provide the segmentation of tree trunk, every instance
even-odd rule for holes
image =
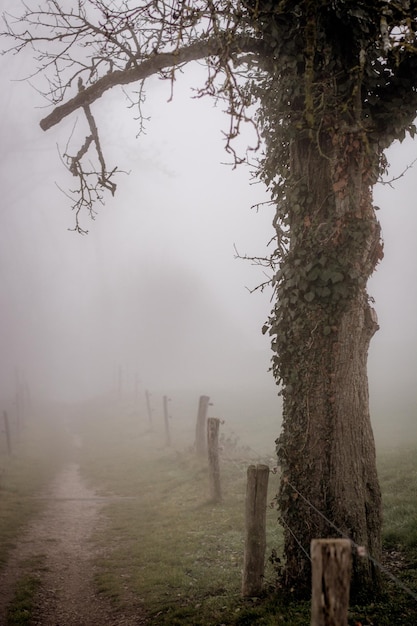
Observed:
[[[381,255],[380,231],[372,205],[370,171],[365,156],[370,148],[355,134],[321,137],[322,154],[316,143],[307,138],[291,146],[291,174],[295,201],[290,216],[291,235],[290,250],[280,269],[282,280],[277,289],[278,297],[272,334],[277,334],[275,371],[283,384],[283,431],[277,442],[278,456],[282,466],[282,477],[279,497],[282,521],[284,526],[286,566],[284,576],[286,585],[302,592],[309,592],[311,571],[308,555],[311,538],[348,537],[379,560],[381,551],[381,498],[376,469],[374,441],[370,422],[367,371],[367,357],[370,340],[378,327],[375,314],[368,302],[366,283]],[[371,561],[354,555],[352,589],[353,596],[377,590],[379,579]],[[354,143],[356,152],[354,157],[350,157],[349,147]]]

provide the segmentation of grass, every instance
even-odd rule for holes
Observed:
[[[151,432],[146,421],[131,413],[109,406],[95,413],[90,408],[72,423],[73,430],[80,434],[83,444],[77,453],[83,476],[101,494],[122,496],[106,504],[103,523],[95,532],[94,541],[100,548],[95,571],[96,588],[117,606],[132,605],[145,612],[151,626],[242,626],[255,624],[261,626],[302,626],[310,624],[310,605],[277,592],[275,585],[276,574],[272,563],[267,563],[263,598],[243,600],[240,596],[244,527],[244,504],[247,466],[252,461],[271,464],[273,450],[261,450],[258,459],[222,426],[226,450],[221,461],[223,503],[210,502],[206,462],[195,457],[191,449],[194,431],[193,425],[175,433],[173,448],[165,447],[162,424]],[[0,563],[4,563],[23,525],[37,512],[40,502],[27,496],[33,495],[49,480],[68,456],[59,426],[41,420],[28,426],[15,455],[10,459],[0,458],[4,469],[0,492]],[[417,483],[416,446],[383,452],[378,460],[384,503],[384,541],[386,557],[385,566],[415,592],[417,588]],[[393,583],[388,583],[385,597],[365,607],[350,607],[349,626],[414,626],[417,622],[417,603]],[[9,624],[30,624],[31,603],[39,582],[39,563],[28,564],[27,573],[21,580],[9,615]],[[269,508],[267,514],[268,555],[282,549],[282,536],[275,509]],[[278,487],[278,478],[271,473],[269,498],[271,502]]]
[[[417,456],[415,447],[411,448],[402,447],[401,449],[395,448],[384,453],[380,460],[378,469],[383,493],[385,527],[384,532],[384,540],[387,547],[400,547],[405,550],[417,550]]]
[[[68,446],[65,440],[61,425],[57,421],[40,417],[26,422],[19,441],[15,446],[12,455],[0,454],[0,466],[1,470],[0,487],[0,569],[6,563],[10,551],[14,546],[22,528],[42,507],[42,503],[31,497],[42,489],[55,475],[58,467],[62,466],[67,456]]]
[[[244,608],[240,599],[241,571],[243,558],[244,508],[247,462],[242,463],[237,450],[232,451],[235,458],[221,464],[223,497],[221,505],[210,502],[206,461],[197,458],[184,443],[176,450],[163,447],[163,434],[149,432],[146,425],[119,418],[117,423],[122,429],[114,434],[115,425],[113,417],[99,416],[100,431],[92,424],[82,423],[84,444],[80,457],[82,473],[103,493],[114,493],[132,498],[110,504],[105,511],[109,521],[107,528],[95,536],[103,550],[97,580],[98,588],[122,604],[124,595],[142,598],[152,624],[189,624],[221,623],[229,606],[237,616]],[[273,508],[268,511],[269,550],[280,545],[282,538]],[[277,478],[271,475],[270,486],[271,502],[277,488]],[[271,564],[266,573],[271,585],[275,579]],[[125,427],[127,436],[122,435]]]
[[[24,568],[28,573],[24,574],[18,581],[13,600],[8,609],[7,616],[7,624],[10,626],[25,626],[31,624],[33,602],[36,594],[41,584],[41,580],[40,576],[45,567],[44,565],[45,559],[44,555],[38,555],[31,558],[24,564]]]
[[[0,454],[1,481],[0,486],[0,569],[4,568],[12,550],[15,546],[24,527],[44,506],[40,500],[33,498],[55,475],[59,467],[63,465],[68,457],[68,445],[65,439],[62,425],[55,419],[36,417],[26,422],[17,443],[15,443],[12,455]],[[23,574],[18,581],[14,596],[8,610],[7,624],[24,626],[30,624],[33,601],[40,584],[40,575],[43,565],[42,554],[23,564]]]
[[[19,580],[13,602],[8,611],[7,618],[7,622],[8,626],[13,626],[17,625],[22,626],[30,624],[32,612],[33,599],[40,585],[40,578],[34,575],[28,575],[23,577]]]
[[[221,462],[223,504],[210,503],[206,463],[194,457],[186,439],[178,444],[176,450],[164,447],[163,432],[149,432],[145,422],[134,416],[118,415],[117,423],[111,413],[104,413],[79,425],[85,443],[79,460],[86,479],[103,493],[114,493],[131,498],[112,503],[106,508],[107,526],[94,537],[103,550],[98,563],[97,586],[117,604],[140,601],[149,618],[149,623],[156,626],[175,625],[209,626],[257,624],[267,626],[302,626],[310,623],[310,603],[300,603],[275,592],[275,572],[271,563],[267,565],[264,598],[241,600],[240,593],[244,530],[243,526],[246,470],[250,457],[242,460],[246,453],[237,446]],[[388,567],[409,586],[416,590],[417,556],[416,536],[417,500],[416,448],[405,451],[393,451],[382,454],[379,462],[385,512],[384,541],[389,553]],[[417,624],[417,603],[389,583],[385,598],[366,607],[351,607],[349,624],[383,626],[409,626]],[[275,510],[269,509],[267,518],[268,554],[282,548],[282,537]],[[278,485],[277,476],[270,475],[270,497],[272,501]],[[256,461],[270,463],[271,454],[267,450],[264,458]]]

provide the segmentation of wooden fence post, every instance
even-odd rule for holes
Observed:
[[[9,423],[8,414],[4,409],[3,414],[4,420],[5,432],[6,438],[7,452],[9,456],[12,454],[11,439],[10,432],[10,427]]]
[[[243,597],[256,597],[262,592],[266,543],[266,521],[267,495],[269,475],[269,467],[261,464],[256,466],[252,465],[248,467],[245,512],[245,538],[242,592]]]
[[[152,410],[150,400],[150,394],[148,390],[146,388],[145,392],[146,400],[146,404],[148,416],[148,418],[151,430],[152,430]]]
[[[202,395],[199,399],[198,415],[197,416],[196,431],[195,448],[197,455],[202,456],[206,454],[207,443],[206,442],[206,422],[207,414],[209,403],[209,396]]]
[[[216,503],[222,502],[220,479],[219,456],[219,447],[218,443],[219,437],[219,430],[220,420],[217,418],[208,418],[207,423],[207,436],[208,454],[209,472],[210,490],[211,500]]]
[[[171,439],[169,423],[168,406],[168,398],[165,394],[163,397],[164,420],[165,427],[166,445],[169,446],[171,445]]]
[[[350,539],[312,539],[311,544],[312,572],[312,591],[311,626],[347,626],[348,622],[349,594],[352,563],[352,553]]]

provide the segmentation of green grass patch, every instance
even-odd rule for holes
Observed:
[[[96,582],[99,589],[119,605],[128,604],[133,600],[144,606],[151,625],[232,626],[255,624],[269,626],[301,626],[310,624],[310,607],[308,602],[296,602],[291,595],[285,596],[275,588],[276,573],[271,562],[267,564],[264,597],[244,601],[240,596],[244,533],[244,506],[247,466],[251,462],[238,447],[221,460],[223,503],[215,505],[210,502],[206,462],[195,457],[190,448],[193,434],[176,444],[176,449],[164,447],[163,432],[150,432],[145,421],[130,415],[111,415],[111,409],[78,423],[83,443],[79,457],[83,474],[100,493],[127,496],[107,505],[104,511],[107,518],[105,526],[97,531],[95,540],[101,549],[97,565]],[[386,547],[397,550],[402,559],[394,568],[394,574],[416,591],[417,551],[415,543],[416,521],[416,450],[383,453],[379,460],[385,512],[384,539]],[[417,622],[417,603],[390,582],[384,600],[365,607],[351,607],[349,625],[359,623],[363,626],[414,626]],[[277,511],[271,508],[267,515],[268,557],[275,548],[279,555],[282,548],[282,533],[277,521]],[[278,489],[278,476],[270,475],[270,501]],[[271,464],[272,453],[265,450],[265,457],[256,461]]]
[[[26,572],[18,581],[13,599],[8,608],[7,615],[7,622],[8,626],[17,625],[23,626],[31,623],[34,598],[40,586],[41,582],[40,574],[45,570],[45,555],[36,555],[27,560],[23,565]]]
[[[8,610],[7,619],[8,626],[20,625],[21,626],[30,624],[32,612],[33,600],[40,585],[40,578],[33,574],[22,577],[18,582],[16,592],[13,600]]]
[[[23,527],[40,509],[44,505],[39,501],[33,498],[52,478],[68,456],[68,445],[65,440],[61,425],[53,420],[39,417],[27,421],[11,456],[0,455],[1,476],[0,481],[0,569],[6,563],[10,551],[14,546]]]
[[[378,467],[383,496],[384,514],[384,540],[387,547],[400,547],[404,549],[411,549],[417,551],[417,448],[403,448],[390,449],[380,456]]]

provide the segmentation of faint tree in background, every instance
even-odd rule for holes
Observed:
[[[416,1],[273,0],[78,0],[41,0],[36,10],[23,5],[20,16],[5,16],[5,34],[12,40],[15,53],[30,47],[36,60],[39,87],[54,108],[40,123],[45,131],[82,108],[90,130],[76,153],[62,155],[78,186],[72,195],[77,230],[83,232],[79,219],[84,210],[93,215],[106,190],[115,193],[117,168],[108,168],[91,108],[110,88],[134,83],[140,120],[146,79],[154,74],[174,84],[176,73],[192,60],[205,60],[206,76],[196,95],[224,100],[229,118],[226,146],[237,164],[248,158],[235,153],[234,142],[244,121],[254,125],[260,144],[257,154],[257,175],[267,186],[276,209],[274,222],[276,249],[267,261],[274,269],[275,304],[264,330],[272,336],[274,377],[283,390],[283,429],[276,446],[283,474],[278,498],[285,537],[284,585],[306,592],[310,584],[309,546],[311,538],[338,534],[325,518],[379,560],[381,551],[381,498],[376,469],[374,441],[368,412],[367,355],[370,340],[379,326],[366,291],[367,280],[383,255],[379,227],[372,201],[372,188],[386,168],[384,151],[395,140],[413,134],[417,103]],[[354,558],[353,592],[374,593],[380,582],[371,560]]]

